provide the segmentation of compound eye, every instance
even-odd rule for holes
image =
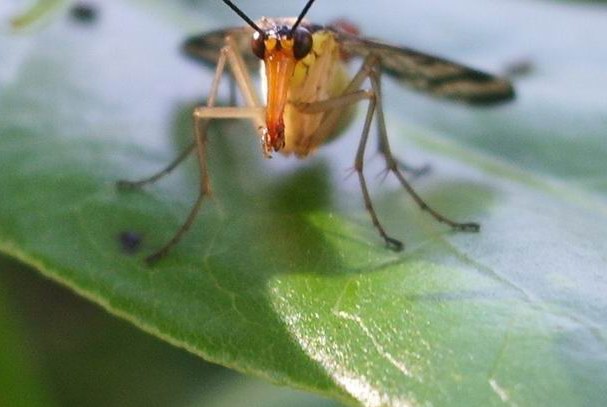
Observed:
[[[251,42],[251,47],[252,51],[258,58],[263,59],[264,59],[265,55],[265,37],[258,32],[254,32]]]
[[[302,27],[298,27],[293,34],[294,45],[293,46],[293,53],[294,57],[298,60],[303,58],[307,56],[312,49],[313,44],[313,40],[312,35],[308,30]]]

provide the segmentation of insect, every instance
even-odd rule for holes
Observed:
[[[171,171],[195,150],[200,168],[199,194],[184,223],[164,246],[145,259],[150,264],[163,257],[176,245],[191,226],[204,200],[211,192],[207,161],[207,131],[210,120],[232,118],[249,119],[258,130],[263,154],[268,157],[277,152],[304,158],[333,138],[343,126],[341,122],[357,103],[366,103],[367,110],[354,162],[365,206],[377,231],[388,247],[394,250],[402,250],[403,244],[388,234],[375,211],[364,173],[364,158],[373,119],[377,126],[379,152],[385,160],[387,171],[393,174],[416,203],[438,221],[460,231],[477,232],[480,228],[478,223],[453,221],[430,207],[413,189],[403,174],[416,171],[398,161],[391,152],[385,125],[381,94],[381,76],[385,73],[418,90],[440,97],[475,105],[489,105],[514,99],[514,89],[508,81],[453,62],[410,49],[359,37],[342,24],[325,26],[315,25],[304,19],[314,0],[308,0],[297,18],[262,18],[255,22],[229,0],[221,0],[248,24],[244,27],[223,29],[190,38],[184,43],[186,53],[202,62],[215,65],[215,73],[205,106],[194,108],[194,141],[168,166],[150,177],[137,181],[119,181],[119,186],[133,188],[154,182]],[[219,82],[228,66],[246,106],[216,107]],[[255,89],[249,72],[260,65],[267,99],[262,103]],[[345,56],[362,60],[356,73],[351,77],[346,69]]]

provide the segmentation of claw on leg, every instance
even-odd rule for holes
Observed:
[[[404,244],[399,240],[389,237],[384,237],[386,244],[387,248],[393,251],[398,252],[402,251],[404,247]]]

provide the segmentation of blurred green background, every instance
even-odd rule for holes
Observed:
[[[245,376],[223,367],[207,363],[198,357],[163,342],[110,315],[96,306],[37,274],[36,271],[5,257],[0,257],[0,387],[0,407],[53,406],[208,406],[212,407],[233,406],[337,406],[341,404],[309,394],[279,387]]]

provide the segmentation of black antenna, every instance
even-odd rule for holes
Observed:
[[[308,2],[307,3],[298,17],[295,23],[291,29],[290,34],[292,35],[305,16],[315,0],[308,0]]]
[[[224,3],[228,6],[245,21],[249,25],[263,36],[264,35],[264,31],[256,25],[254,21],[249,18],[248,16],[229,0],[223,0]]]

